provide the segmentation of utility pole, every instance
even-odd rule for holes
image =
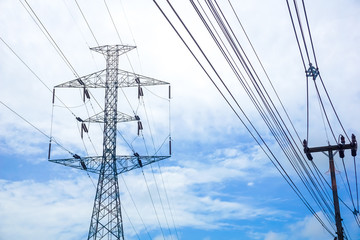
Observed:
[[[118,69],[118,60],[119,56],[135,48],[134,46],[120,45],[108,45],[96,47],[90,49],[105,55],[106,62],[106,69],[91,74],[56,86],[54,88],[80,88],[84,90],[84,102],[86,97],[90,98],[87,88],[105,88],[105,104],[104,111],[87,119],[83,120],[79,117],[75,117],[82,125],[82,131],[88,131],[85,125],[86,122],[91,122],[104,123],[103,134],[103,151],[102,156],[88,157],[81,157],[77,154],[73,154],[73,158],[50,160],[52,162],[98,174],[99,176],[91,220],[88,236],[88,240],[104,239],[109,240],[124,240],[124,236],[118,180],[118,174],[120,174],[171,157],[169,156],[141,156],[135,151],[133,155],[127,156],[116,156],[116,148],[117,122],[138,121],[138,134],[142,127],[139,116],[131,116],[117,111],[118,93],[118,88],[131,87],[138,87],[139,93],[139,97],[142,92],[141,86],[164,85],[168,85],[169,83],[122,70]],[[49,158],[50,154],[51,144],[49,147]]]
[[[345,144],[345,138],[341,134],[341,141],[338,145],[333,145],[317,147],[309,148],[306,140],[303,141],[304,151],[308,159],[311,161],[313,160],[311,153],[322,152],[329,157],[329,163],[331,178],[331,183],[333,195],[333,199],[335,216],[337,240],[344,240],[344,233],[342,225],[342,220],[340,210],[337,188],[334,163],[334,155],[339,151],[340,158],[344,158],[345,154],[344,155],[344,150],[351,149],[351,153],[354,158],[356,156],[357,146],[356,138],[354,134],[352,134],[351,144]],[[335,154],[334,153],[335,150]]]

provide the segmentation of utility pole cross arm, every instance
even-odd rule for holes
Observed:
[[[336,240],[344,240],[344,233],[342,225],[342,220],[340,210],[339,200],[338,196],[336,178],[335,172],[334,157],[334,151],[338,151],[340,158],[344,158],[345,154],[344,155],[344,150],[351,149],[351,154],[354,158],[356,156],[357,146],[356,136],[353,133],[351,139],[351,144],[345,144],[345,137],[340,134],[340,143],[333,145],[324,146],[316,147],[309,148],[306,140],[303,141],[304,152],[309,160],[312,161],[313,159],[311,153],[322,152],[326,152],[328,153],[330,173],[331,175],[331,183],[333,195],[333,199],[335,215],[335,219],[337,232],[336,231],[337,236]]]

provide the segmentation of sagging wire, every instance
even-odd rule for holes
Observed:
[[[219,16],[214,14],[215,9],[210,3],[210,1],[207,2],[209,3],[208,6],[208,7],[213,9],[212,10],[214,16],[220,25],[220,22],[223,21],[219,19]],[[300,162],[303,167],[313,184],[314,184],[315,188],[317,188],[317,186],[313,181],[312,177],[309,175],[308,171],[301,161]],[[271,130],[272,128],[270,125],[269,128],[271,127],[271,129],[270,129],[274,135],[274,136],[278,141],[282,141],[278,139],[279,137],[277,133],[273,132],[275,130]],[[316,197],[318,203],[321,205],[321,203],[311,188],[312,193],[313,192],[312,196],[315,197]],[[309,184],[306,178],[302,174],[302,179],[306,180],[306,184],[304,181],[305,186],[309,185]],[[231,28],[226,20],[226,17],[223,15],[222,15],[228,25],[229,28],[231,29]],[[299,173],[300,173],[304,174],[299,170],[300,172],[297,171],[294,165],[293,166],[299,175]],[[247,60],[250,61],[247,58],[246,54],[244,53]],[[270,120],[264,119],[264,121],[268,121]],[[223,25],[222,30],[224,30],[224,26]],[[253,66],[251,64],[251,63],[249,63],[251,67]],[[257,75],[255,71],[255,73],[256,77]],[[286,150],[284,148],[283,151],[285,151]],[[321,195],[320,197],[323,199],[323,198]],[[218,8],[220,7],[217,4]],[[254,72],[255,70],[253,69],[254,68],[252,68]],[[265,91],[267,94],[266,88]],[[282,120],[282,119],[280,115],[279,115],[281,119]],[[286,127],[287,131],[289,130]],[[249,76],[250,78],[253,76]],[[261,82],[259,78],[260,84]],[[271,104],[272,102],[270,98]],[[220,9],[219,9],[220,11],[222,10]],[[241,44],[239,43],[238,43],[239,45]],[[261,110],[259,109],[258,109],[259,111]],[[282,121],[283,123],[284,125],[284,122]],[[308,189],[309,191],[311,190],[309,189]],[[232,33],[235,35],[233,32]],[[278,111],[277,113],[279,114]],[[300,174],[299,176],[301,177]],[[283,152],[285,153],[287,152]],[[280,145],[280,142],[279,143]]]
[[[216,84],[211,77],[207,72],[204,67],[197,58],[192,51],[188,45],[184,40],[177,30],[166,15],[157,2],[155,0],[152,2],[154,2],[166,19],[180,38],[199,64],[204,71],[208,76],[225,100],[234,112],[238,117],[240,121],[242,121],[245,127],[249,130],[247,126],[242,120],[238,114],[217,86]],[[296,186],[291,185],[289,181],[293,182],[290,180],[292,179],[287,179],[285,176],[286,172],[284,173],[280,172],[286,181],[287,181],[307,207],[310,207],[310,206],[306,204],[305,199],[301,197],[301,193],[296,190]],[[169,1],[167,1],[177,17],[178,17],[180,22],[184,25],[183,21],[181,20]],[[261,145],[251,131],[248,132],[253,136],[254,139],[259,145],[262,149]],[[272,162],[277,169],[280,170],[279,167],[283,168],[281,166],[277,166],[273,161]],[[183,27],[188,31],[189,35],[193,38],[191,34],[188,30],[186,26]],[[268,156],[271,161],[272,159],[269,155],[268,155],[266,151],[264,151]],[[316,218],[316,214],[314,211],[313,213]],[[325,229],[326,229],[326,225],[323,225]],[[193,39],[196,45],[196,40]],[[207,57],[205,55],[206,60],[208,61]],[[277,161],[276,157],[274,155],[275,160]],[[329,232],[330,234],[334,236],[330,231]],[[204,54],[201,49],[199,50]],[[211,67],[212,67],[211,63],[209,63]],[[319,218],[320,224],[321,222]],[[265,141],[264,144],[266,145]],[[270,153],[272,153],[271,150]],[[311,210],[310,208],[308,209]]]
[[[51,137],[45,133],[33,124],[18,113],[6,104],[0,100],[0,103],[17,116],[25,122],[36,130],[47,138],[55,143],[62,149],[72,155],[75,155],[71,151],[66,148],[55,139],[56,138]]]
[[[354,209],[353,212],[355,215],[357,211],[354,203],[352,192],[349,182],[347,171],[345,165],[344,158],[340,158],[342,159],[342,162],[346,178],[348,189],[349,193],[353,206]]]
[[[148,236],[150,240],[152,239],[146,226],[142,217],[141,216],[141,215],[134,200],[132,195],[125,180],[123,176],[123,174],[120,174],[121,177],[123,181],[128,193],[129,193],[130,198],[137,212],[138,216],[139,216],[141,221]]]
[[[140,240],[140,238],[131,220],[125,209],[123,205],[122,206],[122,212],[123,210],[127,218],[130,223],[130,224],[132,227],[132,228],[134,231],[138,239]]]
[[[157,181],[156,180],[154,171],[152,167],[152,165],[150,165],[154,181],[155,181],[155,184],[162,208],[165,218],[168,228],[170,234],[171,239],[172,237],[170,229],[168,222],[163,205],[162,201],[158,187]],[[158,214],[156,210],[154,205],[152,196],[150,192],[150,190],[148,186],[147,182],[143,169],[141,169],[148,189],[149,195],[153,204],[155,213],[158,220],[159,225],[164,238],[165,240],[165,235],[164,235],[162,227],[159,220]],[[143,140],[147,155],[149,155],[148,149],[146,143],[143,133],[141,131],[141,135]]]
[[[161,196],[159,188],[152,165],[150,165],[153,177],[155,184],[162,209],[165,219],[168,229],[170,238],[172,239],[172,235],[171,230],[168,219]],[[155,143],[153,136],[151,125],[150,126],[150,121],[145,103],[143,96],[139,96],[139,101],[141,101],[141,106],[142,104],[145,113],[148,125],[151,138],[153,146],[155,152],[154,157],[160,149],[164,143],[162,144],[158,150],[156,150]],[[141,135],[147,155],[149,155],[148,147],[147,146],[143,132],[144,131],[141,131]],[[158,162],[158,166],[160,170],[161,177],[162,177],[161,168],[160,169],[160,165]],[[164,189],[167,196],[165,184],[163,184]],[[177,230],[176,230],[176,234],[178,238]],[[154,94],[154,95],[159,97],[158,95]],[[172,219],[174,223],[173,215]],[[177,228],[174,224],[175,229]],[[166,138],[164,142],[165,142],[167,138]],[[169,207],[171,209],[170,204]],[[163,99],[165,98],[160,98]]]
[[[247,40],[251,47],[251,48],[255,55],[264,73],[270,84],[270,85],[274,92],[278,100],[281,105],[283,110],[286,115],[288,120],[297,136],[300,143],[302,142],[298,133],[288,113],[273,84],[267,72],[254,47],[246,31],[241,22],[239,17],[234,8],[230,0],[228,0],[228,2],[243,32],[244,33]]]
[[[74,75],[75,77],[80,78],[78,74],[70,62],[49,32],[45,26],[39,18],[36,13],[30,5],[26,0],[24,0],[27,6],[28,7],[25,6],[21,0],[19,0],[19,1],[27,12],[38,27],[62,59],[70,69]],[[68,108],[71,113],[72,113],[75,118],[77,116],[59,99],[62,104],[67,108]],[[12,50],[15,55],[29,68],[20,58],[16,53]],[[35,74],[38,79],[51,91],[49,87],[46,86],[39,78],[36,74]],[[86,104],[85,103],[86,111],[90,117],[89,112]],[[49,152],[50,152],[51,142],[50,140],[49,148]],[[87,150],[84,142],[83,143],[86,151],[87,153]],[[80,10],[81,12],[81,10],[80,6],[78,6]],[[90,138],[89,134],[87,138]],[[32,70],[30,71],[34,73]],[[54,102],[54,98],[53,96],[53,100]],[[9,47],[6,43],[5,44]],[[58,99],[57,95],[56,98]],[[28,9],[29,7],[30,11]]]
[[[158,214],[156,210],[156,208],[152,197],[148,183],[145,175],[143,169],[141,169],[146,185],[148,191],[152,204],[157,220],[160,227],[161,232],[164,239],[164,240],[166,239],[164,233],[162,226],[159,219]]]
[[[49,136],[45,134],[45,136],[49,138],[49,147],[48,158],[50,158],[51,144],[53,142],[54,142],[58,145],[64,150],[72,155],[74,155],[72,152],[65,148],[55,140],[53,136],[52,137],[53,123],[54,108],[55,98],[61,102],[64,106],[75,118],[77,117],[73,111],[55,94],[55,89],[51,90],[45,83],[30,67],[13,49],[4,39],[0,37],[0,39],[6,46],[20,61],[36,78],[38,80],[44,85],[46,89],[48,89],[51,94],[52,92],[52,101],[53,107],[52,105],[51,121],[50,132],[50,136]],[[36,128],[35,126],[34,126],[29,122],[25,119],[22,120],[26,121],[29,124]],[[12,110],[17,115],[21,118],[23,118],[22,117]],[[1,104],[5,105],[4,103]],[[10,109],[12,108],[7,107]]]

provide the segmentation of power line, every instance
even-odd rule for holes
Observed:
[[[49,153],[48,157],[50,157],[51,144],[54,138],[53,139],[52,132],[53,119],[54,111],[54,102],[55,98],[59,100],[62,104],[75,118],[77,117],[75,113],[55,94],[55,90],[51,90],[47,85],[35,72],[15,51],[4,39],[0,37],[0,39],[6,46],[17,58],[36,78],[37,80],[41,82],[41,84],[53,94],[53,104],[51,116],[51,126],[49,140]],[[92,145],[95,150],[96,152],[96,150],[91,139],[89,135],[88,134],[88,138]],[[87,149],[85,144],[83,140],[82,142],[86,152],[87,152]]]
[[[126,188],[132,202],[139,217],[149,238],[150,240],[152,239],[146,226],[144,222],[143,218],[142,218],[137,206],[130,191],[122,174],[120,174],[121,177]]]
[[[279,138],[278,140],[279,136],[276,132],[275,133],[273,128],[273,127],[269,125],[268,124],[270,124],[269,120],[263,112],[261,115],[267,118],[264,118],[264,120],[267,124],[269,127],[271,131],[274,135],[275,138],[279,141],[281,141]],[[222,24],[219,19],[218,15],[216,15],[218,14],[214,15],[218,22]],[[211,8],[213,12],[214,11],[214,7],[209,3],[208,4],[209,8]],[[295,170],[296,170],[298,174],[302,172],[298,172],[301,169],[297,170],[295,169],[297,169],[293,163],[292,164],[293,166]],[[309,186],[308,183],[304,182],[305,186]],[[299,175],[302,180],[304,176],[302,178],[301,175]],[[223,18],[225,19],[225,17],[223,14]],[[282,144],[280,144],[280,142],[279,142],[280,146],[282,146]],[[249,75],[250,78],[253,76]],[[259,110],[260,110],[260,108],[256,108]],[[224,30],[224,27],[221,28]],[[247,55],[244,52],[245,56]],[[285,153],[285,149],[283,149],[284,151]],[[305,178],[303,181],[305,180],[307,181]],[[320,203],[318,199],[317,201]],[[255,75],[257,76],[256,72]],[[311,178],[310,179],[312,182]],[[255,103],[254,101],[253,103]],[[273,116],[272,114],[271,116]],[[273,130],[271,130],[272,128]],[[288,152],[287,154],[289,154]],[[314,194],[313,196],[315,196]],[[247,57],[246,58],[247,60]],[[250,64],[251,66],[251,63]],[[259,80],[260,82],[260,79]],[[265,91],[266,93],[266,90]]]
[[[158,214],[156,210],[156,208],[152,197],[148,183],[144,173],[143,169],[141,169],[146,185],[151,201],[153,207],[157,220],[158,224],[159,224],[162,235],[164,239],[164,240],[166,239],[164,233],[163,229],[160,222]]]
[[[61,148],[66,151],[70,154],[73,155],[73,153],[62,145],[56,140],[45,133],[40,129],[33,124],[18,113],[6,104],[0,100],[0,103],[17,116],[29,125],[40,133],[44,136],[49,139],[51,139]]]
[[[97,46],[101,46],[100,45],[96,37],[95,36],[95,35],[90,26],[80,6],[81,5],[79,5],[77,0],[75,0],[75,4],[76,2],[77,7],[81,14],[83,18],[86,23],[86,24],[92,35],[97,45]]]
[[[173,28],[185,45],[198,63],[208,76],[209,78],[213,83],[216,86],[215,82],[212,79],[200,62],[194,54],[188,45],[180,35],[179,33],[169,19],[162,10],[160,6],[158,5],[156,1],[154,1],[154,2],[167,20]],[[168,1],[169,6],[171,7],[174,13],[178,18],[181,23],[184,27],[184,28],[188,33],[190,37],[191,37],[201,53],[202,53],[205,59],[216,74],[216,70],[213,69],[213,67],[207,58],[204,54],[199,46],[196,42],[191,34],[180,18],[172,6]],[[235,113],[237,116],[237,113],[233,107],[231,105],[223,94],[219,91],[224,98]],[[247,119],[252,127],[254,127],[249,120],[250,119]],[[267,117],[264,114],[264,117],[266,117],[264,120],[267,122]],[[275,137],[278,136],[275,132],[273,132]],[[221,80],[220,76],[218,76],[220,80],[221,82]],[[235,103],[237,102],[235,101],[237,100],[233,99]],[[276,115],[269,115],[273,117]],[[228,94],[232,97],[231,93]],[[192,2],[192,3],[194,7],[193,0]],[[311,179],[310,176],[309,174],[309,178]],[[243,113],[245,116],[245,117],[247,116]],[[218,86],[217,89],[219,90]],[[333,233],[328,232],[331,234]],[[225,88],[227,87],[225,86],[224,86]],[[245,126],[247,125],[245,124],[244,124]],[[270,130],[272,128],[271,126]],[[255,132],[257,131],[255,130],[254,130]],[[250,133],[252,132],[250,131],[249,131]],[[262,138],[260,137],[259,137],[260,139]],[[255,140],[257,139],[255,138],[254,138]],[[265,143],[264,143],[265,145],[267,144]],[[260,146],[262,145],[260,144],[259,144]],[[271,150],[268,151],[271,152]],[[238,107],[241,109],[239,106]]]
[[[60,48],[47,29],[37,15],[33,9],[27,1],[28,0],[24,0],[28,8],[30,9],[31,13],[28,10],[23,3],[19,0],[25,9],[33,19],[39,28],[43,33],[45,36],[49,41],[54,48],[58,53],[63,60],[76,77],[80,77],[79,76],[76,71],[63,52]],[[37,21],[33,18],[33,16],[35,17]]]

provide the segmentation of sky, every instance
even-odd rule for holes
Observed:
[[[125,239],[167,239],[225,240],[236,239],[265,240],[332,239],[292,190],[252,138],[217,91],[152,1],[109,0],[105,1],[63,0],[44,1],[36,0],[19,1],[1,0],[0,5],[0,101],[10,108],[0,105],[0,239],[83,239],[87,237],[96,189],[97,175],[48,162],[49,135],[71,152],[84,156],[100,155],[102,147],[102,134],[99,125],[91,124],[83,143],[78,130],[79,125],[72,113],[87,118],[87,112],[100,112],[104,101],[103,89],[91,89],[92,99],[83,104],[81,90],[58,88],[56,92],[58,99],[52,105],[52,88],[57,85],[106,68],[104,57],[88,49],[97,45],[126,44],[138,46],[120,59],[119,68],[164,81],[171,84],[171,101],[168,100],[168,86],[145,87],[141,102],[137,96],[137,89],[124,89],[119,92],[119,111],[129,114],[136,111],[144,122],[144,138],[138,137],[136,123],[118,124],[119,132],[127,141],[118,136],[117,151],[119,155],[132,155],[129,144],[142,155],[151,154],[167,155],[169,133],[172,140],[172,155],[169,159],[120,175],[119,179]],[[358,127],[360,91],[359,78],[360,47],[360,3],[354,0],[334,1],[317,0],[306,3],[313,39],[322,76],[347,133],[360,136]],[[232,2],[257,52],[302,139],[306,136],[306,79],[285,1],[238,0]],[[220,58],[210,38],[188,1],[171,1],[219,68],[223,76],[231,80],[233,77]],[[237,85],[231,85],[245,111],[299,187],[301,182],[284,158],[277,143],[269,136],[269,132],[250,102]],[[313,145],[327,145],[327,137],[318,110],[318,103],[312,92],[310,137]],[[41,31],[29,14],[29,5],[37,15],[76,73],[70,69]],[[350,239],[360,239],[360,231],[351,213],[341,204],[342,216]],[[340,159],[336,159],[340,197],[347,203],[351,201],[343,181],[345,177]],[[318,153],[315,162],[326,179],[330,179],[326,157]],[[69,153],[52,143],[51,159],[71,158]],[[351,158],[345,158],[352,188],[355,192],[354,169]],[[165,1],[158,1],[166,13],[171,12]],[[229,11],[228,1],[217,1]],[[323,217],[321,212],[307,195],[316,212]],[[228,11],[229,19],[234,20],[234,16]],[[335,123],[335,117],[330,115],[330,120]],[[246,44],[244,36],[239,39]]]

